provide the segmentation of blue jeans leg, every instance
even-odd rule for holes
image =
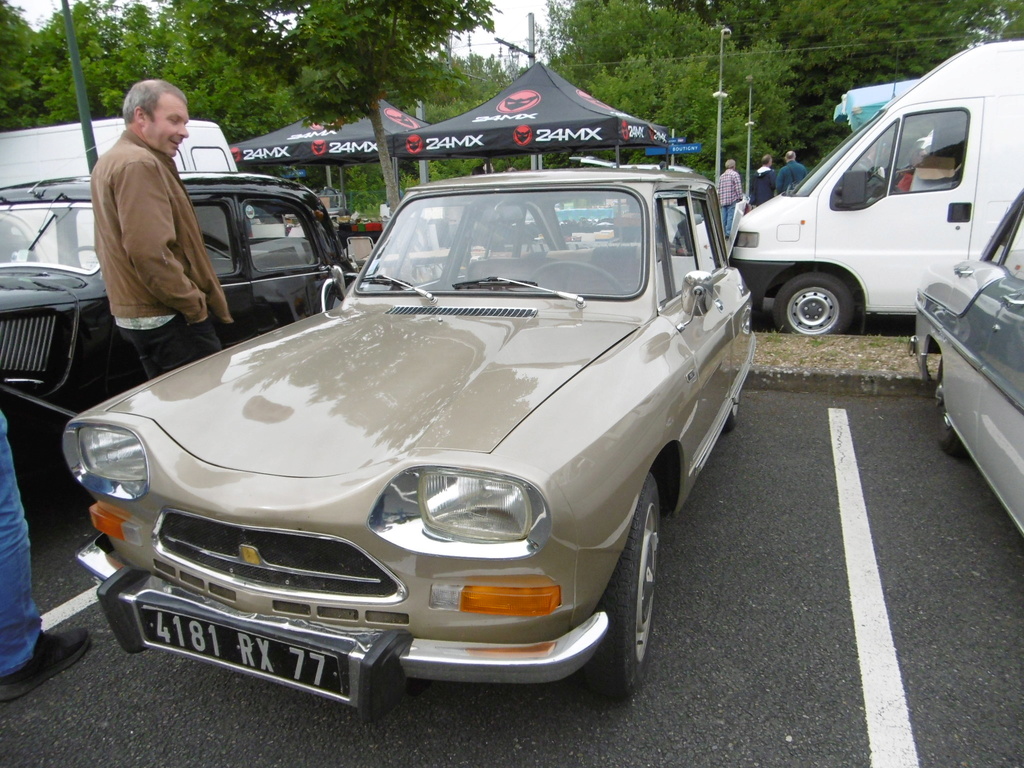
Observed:
[[[41,619],[31,595],[30,545],[27,526],[17,484],[11,451],[7,435],[8,428],[5,416],[0,411],[0,676],[15,672],[31,659],[41,628]]]
[[[735,205],[731,205],[727,206],[723,206],[722,211],[723,227],[726,238],[728,238],[730,234],[732,226],[735,210]]]

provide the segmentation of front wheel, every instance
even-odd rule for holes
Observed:
[[[957,433],[953,427],[945,405],[942,362],[940,361],[935,392],[936,403],[940,410],[941,418],[938,441],[941,448],[947,455],[958,458],[964,458],[967,454],[966,449]]]
[[[652,475],[648,474],[635,509],[627,542],[597,609],[608,613],[609,629],[598,650],[584,668],[586,680],[592,690],[613,698],[626,698],[639,689],[649,661],[657,562],[659,512],[659,499],[656,481]]]
[[[851,291],[842,280],[828,273],[814,272],[797,275],[782,286],[776,298],[773,307],[773,318],[778,329],[785,332],[812,335],[842,334],[847,331],[852,322],[854,313],[854,303]]]

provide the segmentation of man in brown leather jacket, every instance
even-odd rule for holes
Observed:
[[[224,323],[232,322],[224,293],[209,260],[192,203],[172,159],[187,135],[187,98],[178,88],[163,80],[147,80],[134,84],[123,101],[126,130],[116,144],[99,159],[92,173],[91,186],[95,217],[97,251],[112,312],[120,332],[137,350],[147,375],[153,377],[222,349],[213,326],[211,315]]]

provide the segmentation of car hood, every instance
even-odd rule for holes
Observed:
[[[347,308],[304,321],[161,378],[108,407],[152,419],[189,453],[213,465],[249,472],[298,477],[332,476],[425,449],[490,451],[537,406],[583,368],[638,327],[638,323],[617,317],[550,316],[513,317],[430,314],[395,314],[374,308],[367,310]]]
[[[38,269],[20,268],[14,269],[0,269],[0,311],[41,307],[52,307],[74,303],[78,294],[88,287],[88,281],[78,275],[55,271],[48,271],[43,268]]]

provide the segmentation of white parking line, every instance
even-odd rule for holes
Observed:
[[[97,601],[96,588],[91,588],[59,606],[49,611],[42,616],[42,626],[43,632],[50,629],[85,609]]]
[[[872,768],[918,768],[919,764],[900,671],[893,641],[865,505],[847,414],[843,409],[828,409],[847,570],[867,722]]]

